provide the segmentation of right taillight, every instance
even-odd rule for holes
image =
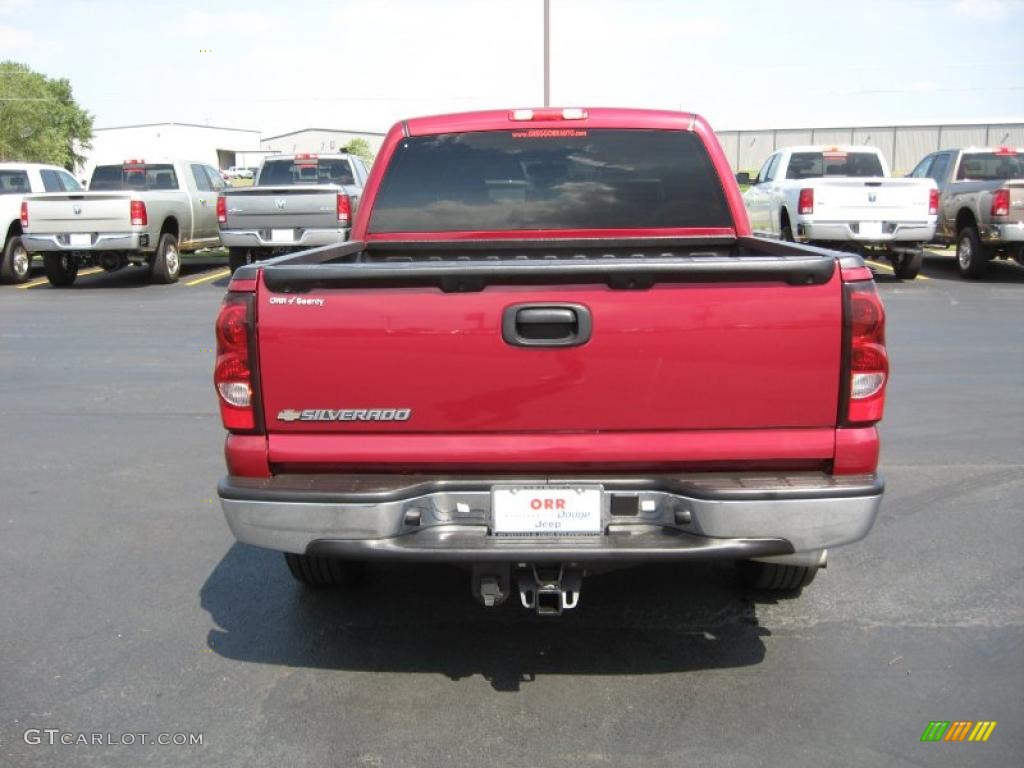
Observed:
[[[846,420],[847,424],[869,424],[879,421],[883,415],[886,386],[889,372],[889,366],[885,340],[885,312],[873,280],[845,283],[845,303],[848,365],[849,373],[846,396],[847,407]]]
[[[939,193],[937,189],[931,189],[929,195],[929,215],[937,215],[939,206]]]
[[[991,212],[991,216],[1004,216],[1009,215],[1010,207],[1010,194],[1009,189],[997,189],[992,193]]]
[[[802,188],[799,193],[798,208],[800,214],[813,214],[814,210],[814,188]]]
[[[337,210],[338,224],[342,227],[348,227],[351,222],[351,199],[346,193],[339,193],[337,196]]]
[[[217,354],[214,377],[223,424],[226,429],[233,431],[250,431],[256,428],[252,366],[249,360],[252,296],[248,294],[229,293],[223,301],[216,323]]]
[[[227,219],[227,215],[226,198],[223,196],[218,196],[216,204],[216,212],[218,223],[226,223]]]
[[[26,201],[22,201],[20,207],[20,217],[21,225],[23,229],[28,227],[29,221],[28,204]]]

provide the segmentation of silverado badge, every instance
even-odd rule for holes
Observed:
[[[303,421],[307,422],[368,421],[407,421],[411,418],[412,408],[376,408],[374,409],[307,409],[303,410],[287,409],[279,411],[277,420],[286,422]]]

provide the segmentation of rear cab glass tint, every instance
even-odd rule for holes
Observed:
[[[265,162],[259,178],[260,185],[332,184],[345,185],[354,185],[354,177],[348,160],[343,158],[309,158],[304,159],[270,160]]]
[[[368,231],[372,233],[545,229],[552,230],[729,227],[733,224],[719,179],[700,137],[686,131],[575,128],[569,129],[529,129],[458,133],[406,138],[400,143],[390,161],[374,204]]]
[[[786,175],[787,179],[801,179],[825,177],[880,177],[884,174],[879,156],[872,152],[796,152],[791,155]]]
[[[25,194],[31,191],[30,184],[27,172],[22,170],[0,170],[0,194]]]
[[[1019,154],[1006,152],[992,152],[986,153],[972,152],[963,154],[957,176],[957,180],[970,180],[991,181],[1017,179],[1024,178],[1024,162]]]
[[[179,190],[177,177],[172,164],[150,164],[133,166],[112,165],[98,166],[94,170],[89,188],[93,191],[152,190]]]

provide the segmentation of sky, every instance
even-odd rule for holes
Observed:
[[[0,0],[0,59],[18,60],[49,76],[69,78],[77,101],[95,116],[95,127],[169,121],[257,129],[267,136],[308,127],[382,131],[405,117],[477,109],[540,106],[543,101],[543,0],[335,0],[331,2],[296,0],[163,0]],[[718,130],[1024,119],[1024,0],[861,0],[857,2],[704,0],[551,0],[551,104],[558,106],[621,106],[685,110],[703,114]]]

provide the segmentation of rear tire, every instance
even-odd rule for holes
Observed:
[[[28,279],[31,269],[31,256],[25,248],[19,236],[15,236],[8,239],[3,249],[2,258],[0,262],[0,280],[5,283],[16,284],[23,283]]]
[[[958,267],[962,277],[976,279],[985,275],[988,270],[988,264],[991,254],[981,242],[976,229],[972,227],[965,227],[959,232],[956,250]]]
[[[319,556],[283,553],[291,575],[299,582],[310,587],[340,587],[349,586],[360,580],[365,570],[365,563]]]
[[[905,253],[891,255],[891,261],[895,276],[900,279],[909,280],[915,279],[919,272],[923,261],[923,253],[919,251],[911,254]]]
[[[803,588],[811,583],[815,577],[819,568],[815,567],[786,565],[753,561],[738,561],[737,566],[738,574],[743,584],[748,588],[761,591],[784,592],[792,592]]]
[[[787,242],[795,242],[795,239],[793,235],[792,229],[788,221],[785,221],[780,228],[780,240]]]
[[[239,268],[253,262],[250,250],[245,248],[229,248],[229,266],[232,274]]]
[[[181,262],[177,239],[172,233],[166,233],[161,234],[151,267],[151,279],[152,283],[167,284],[177,282],[180,274]]]
[[[55,287],[68,287],[74,283],[78,272],[78,261],[73,255],[65,253],[44,253],[44,260],[45,273],[51,285]]]

